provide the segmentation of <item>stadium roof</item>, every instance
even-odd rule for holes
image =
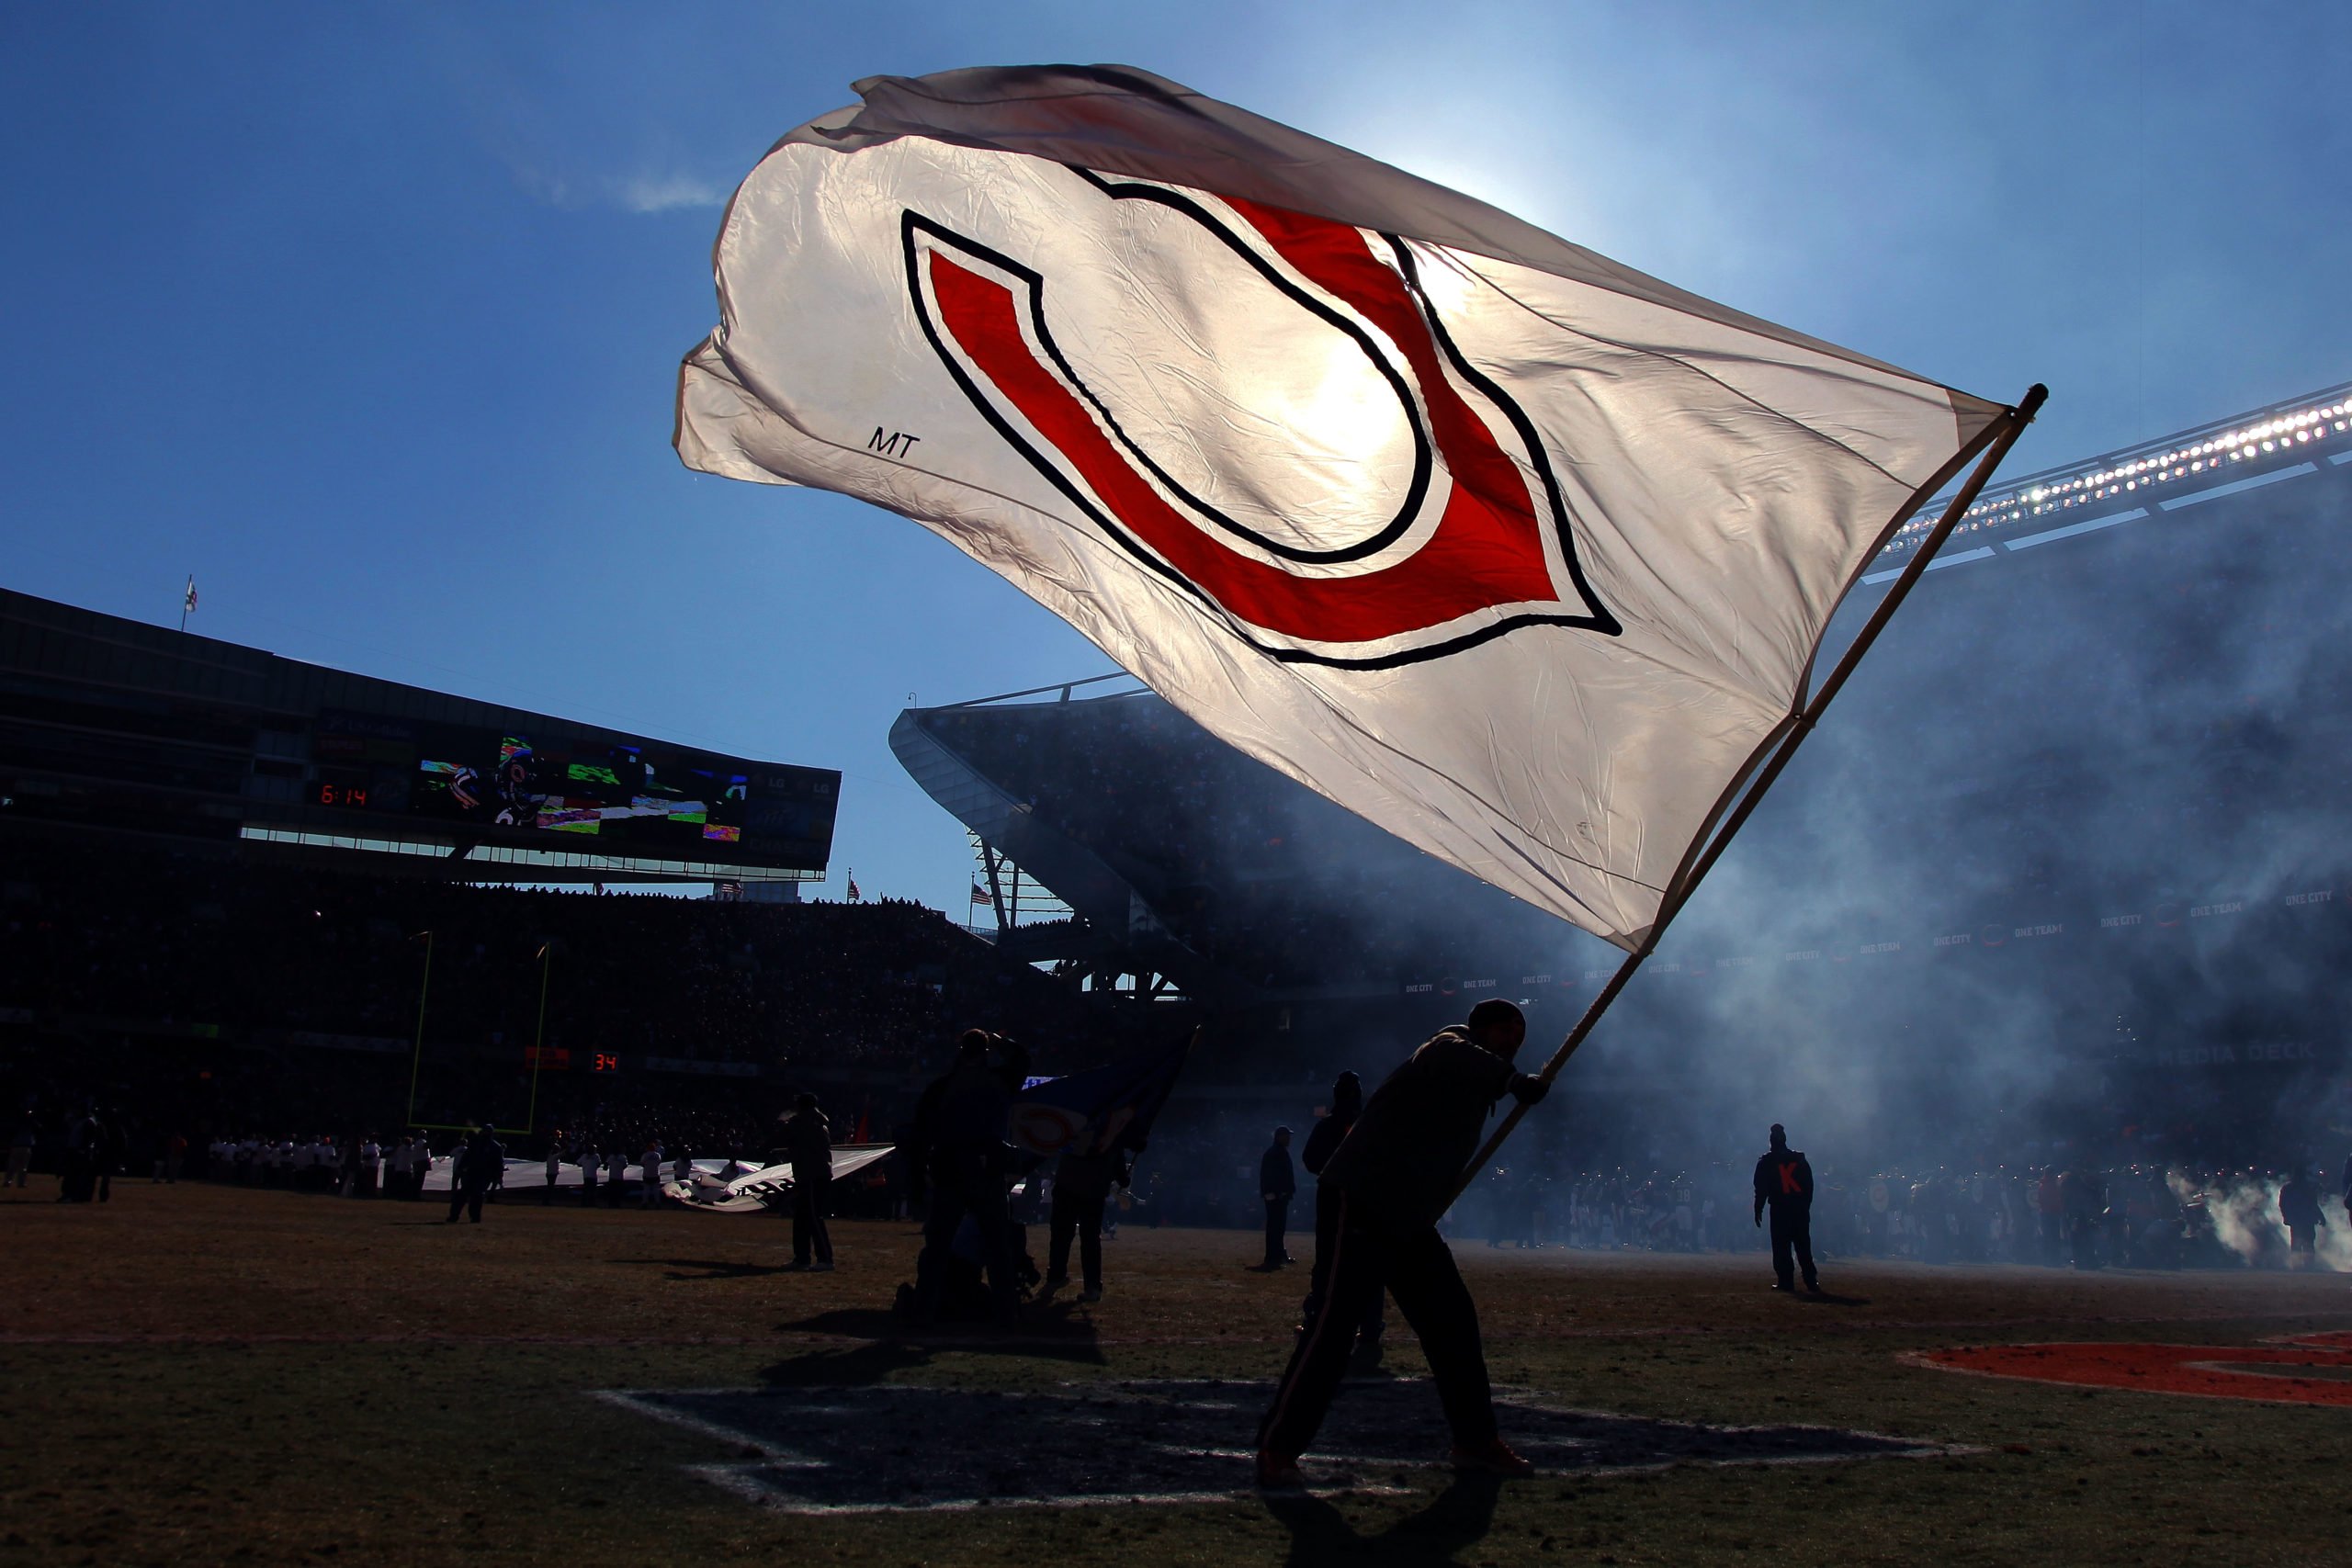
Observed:
[[[1995,558],[2352,463],[2352,381],[2307,395],[2019,479],[1972,504],[1929,570]],[[1946,502],[1939,496],[1900,529],[1864,584],[1885,582],[1899,574],[1907,554],[1924,539]]]
[[[2223,873],[2171,844],[2164,856],[2090,854],[2109,842],[2101,814],[2177,811],[2178,758],[2199,757],[2205,789],[2225,776],[2248,803],[2307,790],[2308,759],[2252,767],[2243,752],[2277,750],[2230,684],[2213,637],[2235,638],[2238,613],[2269,592],[2248,569],[2277,551],[2285,575],[2317,590],[2312,561],[2327,558],[2352,475],[2352,384],[2023,479],[1981,502],[1886,646],[1871,658],[1782,816],[1838,799],[1871,807],[1835,824],[1871,857],[1896,862],[1930,840],[1948,855],[2064,863],[2063,897],[2129,906],[2144,874],[2196,879]],[[1039,957],[1123,950],[1209,996],[1220,979],[1268,1000],[1442,978],[1451,962],[1538,973],[1582,968],[1571,933],[1216,742],[1125,675],[1111,674],[900,715],[892,748],[925,792],[1069,902],[1082,929],[1038,935]],[[1894,918],[1962,930],[2007,911],[1976,906],[1954,887],[1940,907]],[[2117,705],[2138,706],[2149,756],[2118,752]],[[1281,946],[1295,935],[1321,942],[1327,967],[1284,963]],[[1943,569],[2021,556],[2024,576],[1947,575]],[[2308,709],[2297,733],[2335,732],[2333,715]],[[1871,836],[1917,837],[1924,821],[1931,836],[1898,852]],[[1858,890],[1823,886],[1806,896],[1830,905]],[[1750,855],[1771,854],[1774,826],[1765,822]],[[2182,600],[2165,583],[2193,577],[2199,594]],[[2086,841],[2062,855],[2040,840]],[[2011,840],[2031,823],[2030,852]],[[2043,547],[2097,539],[2107,548]],[[2114,593],[2124,581],[2161,592]]]

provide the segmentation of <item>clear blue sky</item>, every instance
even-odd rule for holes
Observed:
[[[833,877],[961,911],[968,866],[960,829],[903,778],[884,740],[896,710],[1104,671],[1108,662],[1049,615],[914,525],[835,497],[688,475],[668,448],[674,363],[714,320],[707,255],[725,195],[782,131],[849,98],[854,76],[1041,61],[1132,62],[1459,186],[1676,283],[2004,401],[2041,378],[2054,400],[2010,467],[2018,473],[2351,378],[2352,22],[2336,4],[1225,5],[5,6],[0,33],[0,583],[99,609],[170,624],[189,570],[203,593],[196,630],[349,669],[846,773]]]

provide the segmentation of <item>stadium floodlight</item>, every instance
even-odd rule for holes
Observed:
[[[2010,490],[1969,507],[1963,526],[1973,532],[2079,507],[2102,504],[2145,488],[2206,476],[2222,468],[2273,457],[2352,433],[2352,401],[2339,386],[2290,406],[2217,423],[2148,450],[2113,454],[2071,468],[2030,477]],[[1925,515],[1905,522],[1885,547],[1889,555],[1911,549],[1928,524]]]

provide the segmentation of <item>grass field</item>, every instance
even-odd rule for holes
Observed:
[[[1777,1297],[1758,1260],[1457,1248],[1483,1312],[1496,1380],[1556,1406],[1731,1426],[1811,1424],[1916,1438],[1935,1455],[1792,1464],[1682,1461],[1615,1474],[1571,1472],[1483,1488],[1408,1458],[1305,1500],[1260,1500],[1233,1460],[1229,1495],[1159,1504],[806,1513],[764,1506],[704,1477],[763,1458],[758,1442],[649,1416],[599,1390],[769,1389],[779,1420],[823,1420],[821,1392],[897,1390],[858,1422],[856,1440],[903,1467],[937,1450],[981,1450],[1044,1491],[1072,1446],[1050,1412],[1157,1380],[1272,1379],[1284,1358],[1303,1276],[1248,1273],[1253,1236],[1129,1228],[1109,1246],[1107,1300],[1047,1309],[1016,1335],[899,1337],[881,1310],[913,1264],[910,1226],[838,1223],[839,1272],[787,1274],[788,1227],[770,1219],[498,1205],[481,1226],[442,1226],[437,1206],[127,1182],[106,1207],[53,1205],[40,1183],[0,1198],[0,1562],[35,1563],[545,1563],[634,1567],[741,1560],[835,1564],[1293,1562],[2314,1563],[2352,1562],[2351,1449],[2343,1408],[2179,1397],[1963,1376],[1917,1366],[1905,1353],[1962,1344],[2117,1339],[2226,1345],[2352,1326],[2352,1280],[2317,1274],[2111,1274],[1824,1263],[1832,1303]],[[1445,1439],[1433,1393],[1411,1386],[1357,1397],[1359,1411],[1396,1411],[1400,1454],[1442,1458]],[[1229,1446],[1250,1445],[1256,1393],[1236,1393]],[[1419,1373],[1409,1334],[1392,1325],[1392,1368]]]

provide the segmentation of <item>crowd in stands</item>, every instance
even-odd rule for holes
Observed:
[[[838,1140],[892,1143],[958,1029],[974,1023],[1019,1034],[1046,1073],[1091,1065],[1128,1047],[1141,1025],[995,950],[935,913],[907,904],[774,906],[485,887],[249,861],[233,855],[14,843],[0,877],[0,1098],[28,1169],[170,1180],[185,1172],[338,1191],[377,1148],[375,1191],[393,1187],[402,1142],[430,1139],[442,1156],[459,1124],[528,1124],[509,1152],[537,1159],[549,1142],[633,1168],[646,1150],[770,1164],[792,1092],[820,1087]],[[1819,1149],[1815,1236],[1826,1256],[2158,1267],[2268,1258],[2286,1172],[2213,1168],[2199,1158],[2033,1155],[1923,1169],[1915,1150],[1878,1164]],[[1747,1213],[1746,1168],[1719,1149],[1683,1163],[1597,1170],[1564,1140],[1526,1135],[1506,1168],[1476,1184],[1450,1221],[1459,1235],[1507,1245],[1713,1251],[1761,1246]],[[1178,1098],[1136,1169],[1136,1218],[1149,1224],[1252,1227],[1262,1218],[1255,1171],[1275,1120],[1308,1127],[1317,1089],[1305,1087],[1293,1115],[1268,1115],[1275,1098]],[[1185,818],[1209,794],[1176,782],[1155,818],[1183,853],[1238,852],[1272,824]],[[1298,1070],[1290,1052],[1246,1049],[1200,1069],[1228,1089]],[[535,1076],[526,1064],[544,972],[548,980],[546,1042],[575,1065]],[[423,1058],[412,1055],[427,931],[435,935]],[[743,1076],[641,1071],[653,1056],[749,1068]],[[579,1060],[607,1050],[623,1059],[618,1075],[578,1071]],[[1142,705],[1096,736],[1173,717]]]
[[[1046,1069],[1098,1062],[1124,1038],[1118,1013],[910,902],[779,905],[485,886],[293,865],[220,851],[144,850],[12,838],[0,865],[0,1099],[40,1171],[64,1171],[79,1128],[95,1112],[107,1170],[143,1175],[171,1145],[189,1168],[204,1168],[214,1143],[254,1146],[248,1175],[292,1171],[299,1151],[331,1145],[335,1168],[370,1141],[390,1159],[403,1136],[431,1137],[442,1154],[460,1125],[529,1125],[512,1152],[536,1158],[550,1135],[635,1161],[647,1144],[762,1164],[779,1141],[777,1118],[797,1089],[821,1090],[839,1138],[883,1141],[960,1029],[977,1023],[1021,1036]]]
[[[911,1066],[961,1026],[1024,1030],[1043,1053],[1099,1027],[1082,1000],[1047,976],[1005,958],[937,913],[910,903],[775,905],[514,888],[316,870],[194,853],[135,852],[13,842],[0,879],[0,1008],[245,1030],[264,1028],[406,1042],[416,1032],[422,991],[426,1037],[524,1049],[538,1036],[542,978],[548,983],[544,1043],[573,1053],[771,1064],[820,1060],[831,1066]]]

